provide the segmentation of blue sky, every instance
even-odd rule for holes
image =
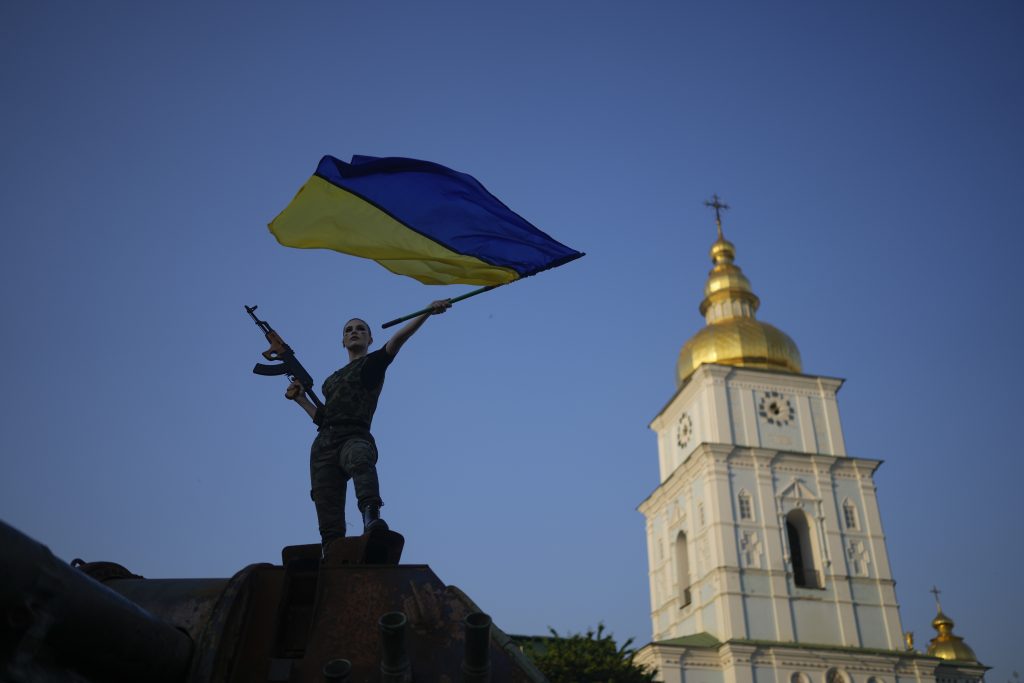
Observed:
[[[701,202],[717,191],[731,205],[724,227],[763,304],[759,315],[797,340],[807,373],[845,377],[840,406],[850,454],[885,461],[876,479],[905,628],[927,643],[936,583],[957,629],[1001,682],[1019,667],[1021,531],[1021,226],[1024,162],[1024,6],[1017,2],[786,3],[520,2],[510,5],[442,1],[431,3],[176,4],[6,2],[0,9],[0,82],[3,92],[0,174],[6,244],[0,255],[8,386],[1,399],[0,517],[47,544],[63,559],[114,560],[148,577],[228,576],[249,563],[278,560],[281,546],[317,541],[308,485],[309,421],[281,397],[285,382],[249,373],[265,344],[242,308],[256,303],[318,380],[341,365],[340,328],[349,316],[380,322],[466,288],[429,288],[352,257],[279,247],[265,228],[326,154],[423,157],[472,174],[529,221],[589,256],[555,270],[463,303],[423,327],[392,367],[375,421],[386,517],[407,538],[405,561],[430,564],[443,580],[463,588],[509,632],[578,631],[602,620],[619,638],[650,639],[643,518],[634,509],[657,485],[656,441],[646,425],[673,393],[678,348],[703,324],[698,309],[715,224]]]

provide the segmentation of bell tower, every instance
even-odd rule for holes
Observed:
[[[699,308],[707,324],[683,345],[677,363],[677,390],[649,425],[657,434],[660,484],[639,507],[646,519],[653,640],[657,641],[695,637],[718,641],[766,641],[895,651],[903,648],[903,635],[873,478],[880,460],[850,457],[846,450],[836,397],[843,380],[804,373],[798,347],[787,334],[755,317],[761,303],[736,261],[736,247],[723,236],[721,212],[728,207],[716,196],[706,204],[715,210],[717,237],[709,250],[712,264]]]

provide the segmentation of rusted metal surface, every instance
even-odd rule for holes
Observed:
[[[217,603],[229,581],[225,579],[111,579],[105,585],[159,618],[186,632],[194,642],[198,642],[211,618]]]
[[[377,529],[358,537],[347,537],[336,539],[326,547],[324,560],[327,565],[334,566],[350,564],[383,565],[398,565],[404,545],[404,537],[394,531],[383,529]]]
[[[195,663],[190,683],[240,681],[247,683],[276,680],[287,681],[291,668],[290,659],[279,657],[275,647],[275,640],[285,568],[264,564],[249,566],[233,577],[214,613],[216,622],[209,625],[203,639],[199,644],[204,661]],[[286,673],[285,677],[270,678],[271,671]]]
[[[282,551],[283,567],[263,567],[250,574],[249,602],[244,626],[238,635],[235,663],[227,680],[233,683],[256,681],[286,681],[290,683],[318,683],[329,680],[390,682],[407,681],[544,681],[544,677],[459,589],[445,586],[426,565],[397,565],[402,538],[393,532],[375,532],[366,536],[343,539],[325,561],[317,561],[320,546],[289,546]],[[381,559],[393,560],[392,564],[370,564]],[[380,548],[391,547],[390,554],[383,554]]]
[[[377,567],[350,565],[321,568],[309,646],[290,680],[294,683],[318,681],[319,671],[327,661],[343,658],[352,662],[352,681],[380,681],[381,662],[384,653],[380,635],[372,626],[388,612],[402,612],[407,618],[406,651],[413,680],[440,681],[446,677],[452,681],[460,680],[466,652],[465,618],[474,611],[448,589],[426,565],[381,566]],[[488,638],[487,658],[477,653],[475,662],[489,660],[491,681],[537,681],[492,639]]]
[[[105,586],[54,558],[47,549],[0,522],[0,680],[63,683],[142,681],[157,683],[336,683],[432,681],[544,682],[544,677],[471,600],[455,587],[445,586],[426,565],[398,565],[404,539],[392,531],[345,539],[322,561],[318,545],[286,547],[282,552],[283,566],[260,564],[248,566],[229,579],[141,579],[115,563],[81,563],[106,580]]]

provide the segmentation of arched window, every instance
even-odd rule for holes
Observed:
[[[805,513],[799,509],[793,509],[785,516],[786,528],[795,585],[799,587],[812,588],[824,588],[817,567],[815,547],[810,521]]]
[[[849,499],[845,499],[842,506],[845,528],[850,529],[857,529],[858,525],[857,512],[856,507]]]
[[[739,518],[742,520],[753,520],[753,512],[752,499],[749,493],[742,489],[737,496]]]
[[[826,683],[851,683],[851,680],[849,676],[846,672],[836,668],[831,668],[826,673],[825,679]]]
[[[686,535],[683,531],[679,531],[675,543],[675,559],[676,565],[677,587],[679,594],[680,607],[684,607],[692,603],[687,541]]]

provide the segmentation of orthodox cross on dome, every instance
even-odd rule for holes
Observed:
[[[937,611],[941,612],[941,605],[940,601],[939,596],[941,592],[934,584],[932,588],[929,592],[933,593],[937,607]]]
[[[713,198],[711,201],[705,200],[704,205],[714,209],[716,216],[716,222],[718,233],[718,238],[723,239],[720,211],[731,208],[721,200],[716,194],[713,194]]]

